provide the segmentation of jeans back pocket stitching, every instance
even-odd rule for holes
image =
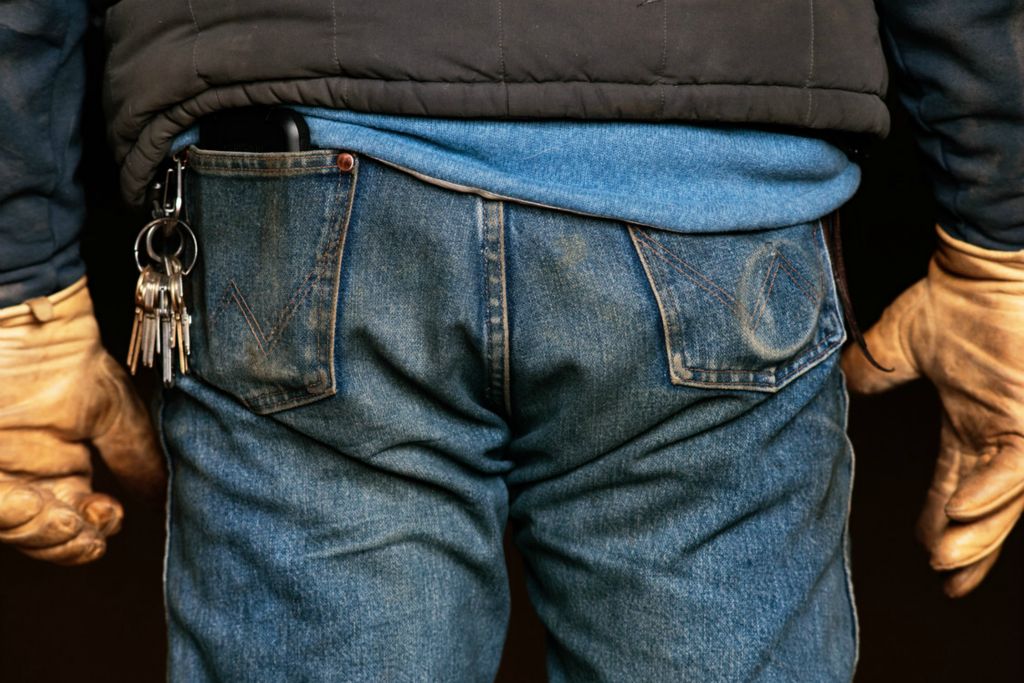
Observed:
[[[230,279],[227,290],[222,298],[228,301],[234,300],[247,324],[260,349],[266,357],[269,353],[264,343],[266,338],[262,331],[259,321],[251,310],[240,290],[233,280]]]
[[[675,369],[677,365],[680,370],[703,374],[738,373],[750,376],[753,382],[770,382],[775,372],[775,367],[764,370],[756,370],[732,368],[719,368],[713,369],[689,365],[674,362],[674,356],[678,354],[682,359],[683,353],[682,326],[679,322],[675,311],[682,307],[670,286],[663,290],[656,285],[656,279],[651,271],[648,260],[640,249],[642,239],[635,239],[634,246],[645,273],[648,284],[657,304],[662,324],[665,347],[671,377],[677,380],[676,384],[685,384],[691,380],[679,376]],[[628,226],[632,236],[640,230],[634,230],[633,226]],[[672,264],[659,256],[659,260],[672,267]],[[657,257],[657,254],[647,247],[646,251]],[[702,384],[712,384],[706,381],[701,381]],[[667,303],[662,297],[670,299]],[[678,344],[672,337],[679,339]],[[733,307],[729,306],[730,310],[735,311]]]
[[[813,304],[817,304],[818,298],[812,290],[807,288],[813,288],[813,284],[807,279],[785,255],[777,251],[777,256],[780,262],[780,266],[783,268],[790,279],[802,294]]]
[[[669,363],[669,373],[674,383],[678,385],[778,391],[792,378],[818,362],[831,349],[842,343],[842,338],[835,340],[833,332],[823,329],[819,332],[820,340],[810,349],[805,350],[803,359],[788,366],[773,366],[761,369],[737,368],[705,368],[679,364],[681,370],[707,375],[712,379],[724,373],[742,374],[749,378],[747,382],[725,381],[713,379],[698,380],[678,376],[672,356],[680,352],[672,338],[673,331],[678,334],[681,329],[673,312],[666,309],[662,296],[669,292],[661,292],[648,261],[644,256],[645,252],[653,255],[734,311],[735,307],[731,306],[707,287],[696,281],[694,275],[679,268],[658,251],[659,247],[689,268],[731,300],[736,301],[731,295],[665,247],[639,227],[626,224],[658,307],[663,325],[664,340]],[[772,277],[771,289],[780,269],[812,304],[819,300],[805,288],[811,283],[777,247],[764,282]],[[767,292],[760,308],[766,307],[768,299]],[[824,282],[824,272],[819,279]],[[829,311],[830,319],[834,311]],[[821,321],[825,326],[828,321]]]
[[[767,289],[763,283],[761,291],[764,293],[760,296],[759,305],[751,326],[752,333],[756,333],[765,312],[767,310],[769,301],[777,279],[778,274],[782,267],[779,259],[780,255],[776,249],[769,266],[766,276]]]
[[[650,265],[641,248],[639,233],[639,228],[626,223],[626,228],[641,266],[645,274],[645,278],[652,294],[659,312],[663,336],[664,348],[670,376],[674,378],[676,374],[674,368],[674,360],[673,356],[675,352],[672,337],[673,333],[678,334],[678,322],[675,317],[666,306],[663,300],[663,294],[655,285],[655,280],[651,271]]]
[[[338,259],[335,275],[340,275],[340,258],[352,213],[358,174],[358,164],[349,171],[338,175],[338,186],[332,196],[336,197],[346,178],[351,178],[345,199],[339,205],[340,212],[336,212],[329,224],[338,228],[329,237],[329,248],[319,256],[311,269],[296,288],[290,300],[278,314],[278,318],[269,334],[264,334],[258,320],[249,307],[241,290],[232,278],[226,286],[217,305],[209,317],[210,324],[220,317],[233,300],[249,327],[250,331],[264,355],[269,356],[279,339],[275,339],[302,303],[316,287],[324,275],[324,266],[334,259]],[[315,399],[322,392],[312,390],[333,387],[334,367],[329,367],[329,378],[324,378],[322,370],[316,383],[300,388],[279,386],[256,394],[235,393],[239,400],[250,409],[258,412],[264,407],[272,411],[289,407],[276,405],[274,397],[299,395]],[[324,355],[324,332],[318,324],[314,332],[315,338],[316,357],[321,363]],[[336,166],[294,168],[287,175],[301,175],[310,170],[320,171],[316,175],[324,175],[331,170],[338,171]],[[332,320],[336,319],[336,299],[329,313]],[[317,315],[319,324],[324,318],[324,311],[319,311]],[[292,405],[300,405],[309,401],[304,400]],[[332,292],[338,293],[337,282]],[[335,331],[330,330],[331,339]]]
[[[645,236],[641,239],[648,251],[712,296],[732,311],[736,313],[736,303],[735,298],[715,282],[662,245],[653,238],[641,231],[639,232]],[[678,264],[673,263],[673,258]],[[680,265],[687,269],[679,268]]]
[[[317,264],[300,285],[292,299],[278,315],[278,320],[268,334],[264,333],[257,317],[252,311],[240,289],[232,279],[227,286],[232,289],[225,293],[224,297],[235,301],[247,323],[258,345],[265,356],[269,356],[276,346],[280,339],[278,333],[282,331],[296,311],[315,288],[316,284],[320,279],[321,275],[319,271],[321,267],[319,259]]]
[[[251,310],[241,289],[233,279],[229,280],[221,296],[219,305],[210,316],[210,323],[213,324],[223,312],[225,307],[234,300],[239,308],[259,346],[265,355],[269,355],[276,345],[275,337],[283,329],[310,292],[314,290],[316,282],[321,278],[323,266],[334,258],[342,238],[340,232],[331,240],[328,250],[319,256],[300,284],[296,288],[288,302],[281,308],[269,333],[264,333],[258,319]],[[339,223],[342,216],[337,216],[331,221],[331,225]],[[347,211],[351,201],[348,200],[343,210]],[[339,184],[343,177],[339,175]]]
[[[278,341],[277,336],[315,286],[321,275],[320,271],[326,257],[334,253],[333,249],[320,257],[296,289],[288,303],[278,312],[277,319],[269,333],[264,333],[259,319],[251,309],[241,289],[232,278],[219,298],[220,302],[210,317],[211,325],[223,314],[225,308],[233,301],[246,321],[254,338],[264,355],[269,356]]]
[[[323,276],[322,267],[333,261],[335,265],[334,274],[337,279],[331,293],[331,305],[321,308],[318,315],[318,324],[315,325],[316,355],[319,360],[324,357],[324,337],[325,327],[323,319],[325,309],[331,325],[327,335],[330,339],[333,348],[334,330],[337,316],[338,298],[340,290],[340,276],[345,245],[353,211],[356,188],[358,183],[358,161],[350,172],[351,181],[341,213],[334,222],[341,223],[329,250],[318,259],[315,268],[318,274],[308,290],[312,291]],[[256,405],[258,410],[266,400],[281,396],[291,396],[297,394],[312,396],[319,395],[311,389],[319,389],[320,385],[308,386],[304,389],[284,388],[271,389],[243,399],[247,406]],[[329,375],[323,388],[330,389],[333,385],[334,371],[332,354],[328,351]],[[272,400],[270,408],[274,408]]]

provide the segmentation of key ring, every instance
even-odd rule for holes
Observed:
[[[134,246],[133,252],[137,267],[140,273],[143,269],[140,256],[140,249],[145,235],[146,253],[149,259],[157,263],[162,262],[164,256],[157,253],[153,243],[153,236],[159,227],[177,228],[179,243],[172,256],[176,258],[182,254],[185,244],[185,240],[181,235],[182,230],[188,235],[193,246],[192,257],[188,267],[182,269],[182,275],[187,276],[193,269],[197,260],[198,252],[197,238],[189,225],[179,218],[172,216],[163,216],[155,219],[146,224],[137,235]]]

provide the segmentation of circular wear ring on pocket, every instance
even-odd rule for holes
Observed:
[[[839,347],[845,338],[827,251],[819,221],[784,228],[742,233],[687,234],[629,225],[629,233],[655,299],[663,326],[670,381],[679,385],[775,392]]]

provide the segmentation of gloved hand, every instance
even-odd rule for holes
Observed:
[[[850,390],[872,394],[925,375],[937,388],[943,411],[937,469],[918,524],[918,535],[929,551],[933,568],[942,571],[954,570],[944,585],[949,596],[960,597],[976,587],[994,564],[1005,539],[1024,509],[1024,253],[988,250],[957,240],[938,228],[939,243],[926,276],[899,296],[864,337],[874,357],[895,371],[887,374],[870,365],[860,349],[850,348],[843,354],[842,363]]]
[[[29,556],[62,564],[79,564],[95,560],[105,552],[106,538],[119,530],[123,515],[122,505],[112,497],[91,491],[91,446],[123,482],[146,496],[162,496],[165,478],[163,460],[148,415],[120,365],[103,350],[84,277],[71,286],[51,296],[0,309],[0,542],[10,544]]]

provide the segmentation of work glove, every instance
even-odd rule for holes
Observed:
[[[952,572],[945,582],[946,593],[953,598],[965,595],[980,583],[996,561],[1004,541],[1024,509],[1024,251],[1010,252],[987,250],[953,238],[937,227],[939,241],[926,277],[907,289],[886,309],[878,323],[864,335],[866,343],[880,365],[893,369],[887,373],[873,366],[859,348],[848,348],[841,360],[850,390],[865,393],[881,392],[924,375],[935,385],[943,407],[939,454],[934,478],[918,523],[918,536],[929,551],[933,569]]]
[[[162,495],[165,478],[163,460],[148,415],[121,367],[103,348],[84,277],[71,286],[51,296],[0,309],[0,540],[32,557],[62,564],[82,564],[99,558],[105,551],[107,537],[119,531],[124,509],[116,499],[91,490],[91,456],[93,448],[127,487],[153,499]]]

